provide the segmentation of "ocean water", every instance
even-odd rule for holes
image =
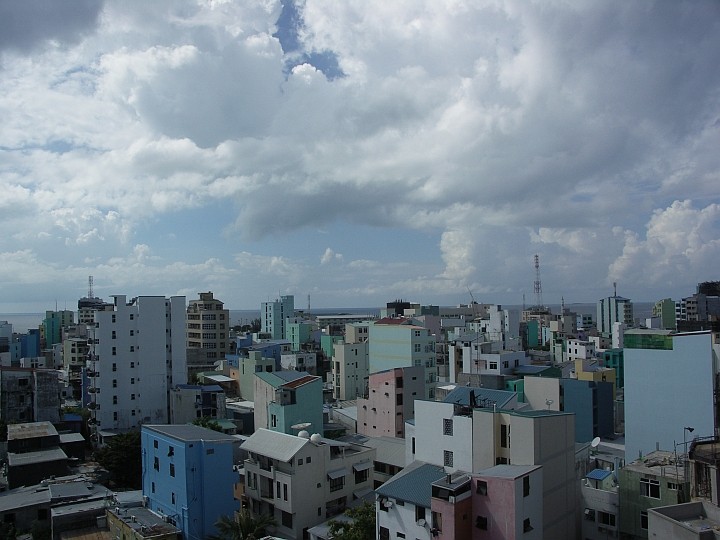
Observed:
[[[7,321],[13,325],[13,331],[17,333],[26,333],[31,328],[38,328],[45,316],[45,313],[0,313],[0,322]],[[317,308],[311,310],[311,314],[320,314],[324,315],[341,313],[348,314],[367,314],[378,316],[381,308]],[[230,310],[231,325],[239,325],[250,324],[252,320],[260,317],[260,310]],[[652,311],[653,303],[639,302],[634,304],[634,316],[641,321],[650,316]],[[566,307],[580,314],[596,314],[596,304],[590,303],[566,304]],[[548,305],[552,312],[560,313],[560,305]],[[504,305],[503,307],[509,309],[522,309],[521,305]]]

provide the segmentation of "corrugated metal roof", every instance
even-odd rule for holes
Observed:
[[[246,451],[251,452],[284,462],[289,462],[306,444],[310,444],[309,440],[298,436],[290,435],[260,428],[246,441],[242,443],[241,448]]]
[[[595,469],[587,473],[586,478],[594,480],[598,480],[602,481],[603,480],[612,474],[612,472],[607,470],[601,469]]]
[[[376,493],[381,496],[397,499],[427,508],[431,506],[432,483],[446,476],[444,468],[419,461],[415,461],[381,486],[376,489]]]

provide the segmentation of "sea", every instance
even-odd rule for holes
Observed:
[[[12,324],[13,332],[20,333],[25,333],[32,328],[38,328],[45,316],[45,313],[0,313],[0,323],[6,321]],[[328,315],[339,314],[379,316],[380,308],[313,308],[310,313],[317,315]],[[260,318],[260,310],[230,310],[231,325],[241,325],[250,324],[253,319]],[[643,302],[634,303],[634,315],[636,320],[643,321],[651,315],[653,303]],[[576,304],[566,304],[565,307],[579,314],[596,314],[596,303],[578,303]],[[554,313],[560,313],[560,304],[547,306]],[[522,310],[522,305],[503,305],[504,308]]]

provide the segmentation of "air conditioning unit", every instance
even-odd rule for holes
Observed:
[[[148,506],[149,501],[149,497],[145,495],[142,498],[143,506],[146,507]]]

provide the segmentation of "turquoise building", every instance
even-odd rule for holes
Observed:
[[[307,424],[303,429],[311,433],[323,433],[323,386],[321,377],[311,375],[305,372],[291,371],[278,371],[273,373],[263,372],[256,373],[255,380],[254,400],[255,406],[255,428],[264,428],[283,433],[297,435],[300,429],[292,426]]]

